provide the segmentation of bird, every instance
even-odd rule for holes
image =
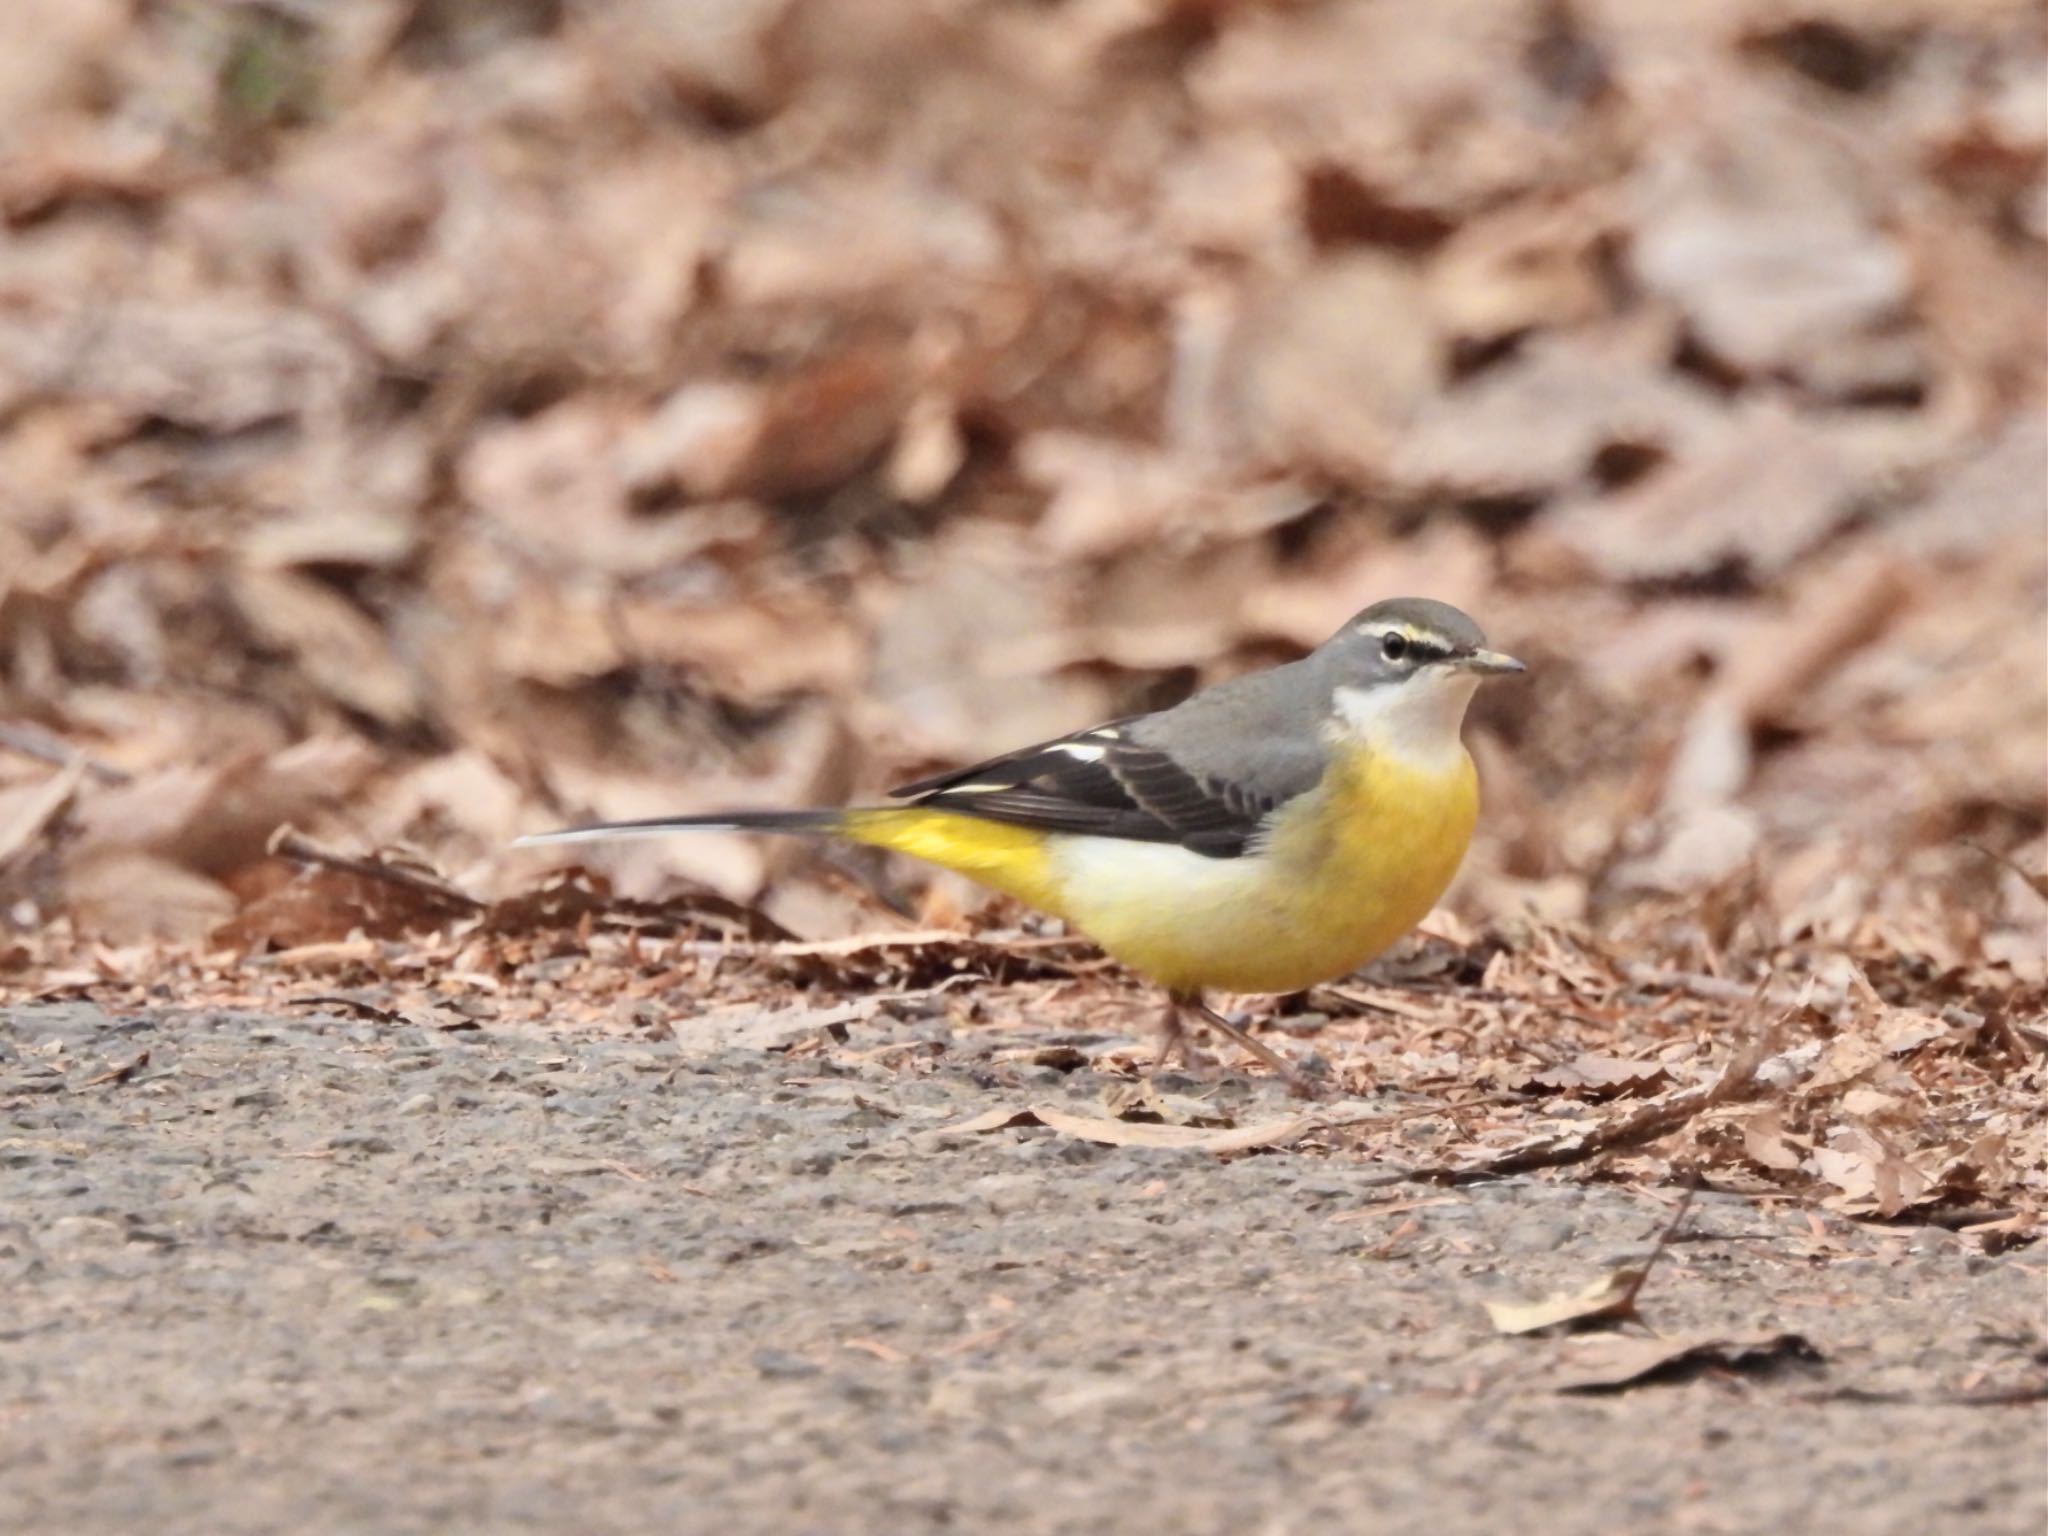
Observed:
[[[1517,658],[1488,648],[1481,627],[1453,605],[1407,596],[1372,603],[1302,659],[1207,686],[1173,707],[1125,717],[895,788],[884,805],[673,816],[570,827],[518,839],[530,846],[708,830],[822,834],[905,854],[957,872],[1067,923],[1165,993],[1156,1070],[1188,1051],[1186,1017],[1203,1018],[1298,1089],[1308,1087],[1292,1065],[1209,1004],[1208,993],[1286,994],[1334,980],[1368,962],[1413,928],[1439,900],[1465,857],[1479,813],[1478,775],[1461,733],[1468,706],[1482,681],[1527,670]]]

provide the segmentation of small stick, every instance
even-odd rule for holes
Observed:
[[[1635,1313],[1635,1302],[1652,1270],[1668,1248],[1676,1241],[1703,1182],[1700,1172],[1695,1169],[1687,1189],[1641,1265],[1637,1267],[1617,1304],[1617,1311],[1623,1315]]]
[[[75,761],[82,762],[85,772],[100,782],[112,785],[127,784],[133,777],[125,771],[86,755],[43,728],[24,722],[0,722],[0,747],[29,758],[62,767]]]
[[[270,839],[266,851],[274,856],[316,866],[333,868],[372,881],[392,885],[469,912],[484,912],[487,904],[433,877],[377,858],[346,855],[317,845],[288,823],[280,826]]]
[[[119,1086],[127,1084],[139,1070],[148,1065],[151,1059],[151,1050],[146,1048],[129,1061],[86,1080],[79,1086],[88,1087],[109,1084]]]
[[[1775,1046],[1779,1025],[1775,1022],[1766,1027],[1732,1059],[1720,1078],[1710,1085],[1661,1102],[1652,1102],[1635,1113],[1604,1123],[1578,1135],[1515,1149],[1473,1166],[1452,1169],[1438,1176],[1459,1183],[1579,1163],[1611,1151],[1654,1141],[1679,1129],[1705,1111],[1735,1099],[1748,1090]]]

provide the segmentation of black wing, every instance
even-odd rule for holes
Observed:
[[[1289,795],[1228,778],[1191,772],[1164,750],[1137,739],[1139,722],[1153,717],[1133,717],[897,788],[892,795],[915,803],[1048,831],[1177,844],[1210,857],[1236,857],[1246,852],[1269,814]]]

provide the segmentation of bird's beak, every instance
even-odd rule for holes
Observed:
[[[1453,658],[1453,664],[1461,670],[1489,676],[1521,673],[1527,670],[1521,661],[1504,653],[1483,649]]]

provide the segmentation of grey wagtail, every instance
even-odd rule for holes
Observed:
[[[1205,1004],[1203,992],[1286,993],[1334,979],[1369,961],[1415,925],[1442,895],[1466,852],[1479,808],[1477,775],[1460,733],[1469,702],[1484,677],[1523,672],[1522,662],[1487,648],[1480,628],[1462,612],[1441,602],[1403,597],[1370,605],[1305,659],[1213,686],[1164,711],[1128,717],[893,790],[894,806],[679,816],[579,827],[519,839],[525,845],[715,829],[831,834],[939,864],[1069,922],[1127,966],[1159,982],[1168,992],[1160,1064],[1185,1048],[1183,1012],[1195,1011],[1294,1083],[1290,1065]]]

